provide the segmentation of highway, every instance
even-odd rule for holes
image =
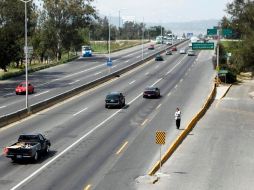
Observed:
[[[196,56],[181,55],[177,51],[171,56],[163,55],[166,61],[158,62],[152,60],[136,69],[97,87],[21,121],[0,130],[0,143],[2,148],[16,141],[19,134],[24,133],[34,133],[38,132],[44,134],[51,140],[52,144],[50,155],[44,157],[37,163],[24,162],[14,163],[2,155],[0,157],[0,171],[0,185],[1,189],[82,189],[86,188],[95,189],[133,189],[135,178],[141,175],[145,175],[158,158],[159,148],[154,142],[154,134],[156,130],[166,130],[168,135],[167,146],[180,133],[175,128],[173,115],[176,107],[181,107],[183,114],[182,127],[196,114],[195,110],[199,110],[210,91],[210,86],[214,73],[211,62],[211,51],[208,52],[201,52]],[[120,91],[124,93],[127,105],[122,109],[104,109],[104,103],[105,95],[111,91]],[[161,90],[162,97],[158,99],[142,99],[142,93],[145,87],[151,85],[158,86]]]
[[[141,45],[130,48],[114,53],[112,53],[111,57],[113,64],[110,70],[106,65],[107,55],[96,55],[91,58],[81,58],[66,64],[61,65],[46,69],[36,72],[29,74],[29,80],[35,87],[35,94],[29,95],[28,100],[29,106],[34,104],[50,98],[67,91],[78,87],[82,85],[90,82],[96,79],[109,74],[109,72],[113,72],[132,64],[137,61],[142,59]],[[25,108],[25,95],[15,95],[15,88],[21,81],[25,81],[25,75],[22,76],[14,78],[1,82],[0,97],[0,116],[12,113],[18,110]],[[167,46],[164,43],[163,45],[159,44],[155,45],[155,50],[147,50],[148,44],[144,44],[144,58],[145,58],[154,53],[159,51]]]

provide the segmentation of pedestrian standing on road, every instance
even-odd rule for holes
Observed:
[[[181,112],[178,107],[177,109],[176,107],[175,117],[176,123],[176,128],[179,129],[180,128],[181,116]]]

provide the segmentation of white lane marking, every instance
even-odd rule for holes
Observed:
[[[36,97],[49,92],[49,90],[35,95],[34,96]]]
[[[2,88],[5,90],[13,90],[13,88]]]
[[[12,188],[9,190],[15,190],[21,186],[33,177],[43,170],[52,163],[60,157],[67,152],[76,145],[84,139],[95,131],[112,118],[120,112],[123,110],[121,109],[114,113],[106,119],[96,126],[91,130],[85,134],[76,141],[61,152],[45,164],[31,174]],[[134,101],[143,94],[141,93],[140,95],[133,100]]]
[[[7,107],[8,106],[1,106],[0,109]]]
[[[171,92],[169,92],[167,96],[170,96],[171,94]]]
[[[95,76],[101,74],[103,72],[98,72],[94,74]]]
[[[162,104],[160,104],[155,108],[158,109],[160,108]]]
[[[174,88],[176,89],[178,87],[177,83]]]
[[[183,60],[187,55],[185,55],[173,68],[166,73],[166,75],[167,75],[175,69]]]
[[[130,85],[136,82],[134,79],[133,81],[129,83]]]
[[[138,56],[135,58],[140,58],[142,56]]]
[[[126,61],[124,62],[127,63],[130,61],[128,60]]]
[[[70,85],[80,81],[81,80],[77,80],[68,84],[70,84]]]
[[[148,72],[144,75],[149,75],[149,72]]]
[[[114,68],[118,66],[116,65],[115,65],[110,68]]]
[[[2,96],[6,97],[5,96],[13,95],[15,93],[9,93]]]
[[[104,124],[119,113],[120,112],[123,110],[121,109],[114,113],[106,119],[96,126],[91,130],[85,134],[76,141],[61,152],[45,164],[38,169],[23,180],[15,186],[9,190],[15,190],[25,183],[33,177],[44,169],[60,157],[67,152],[76,145],[88,136],[98,129]],[[143,93],[143,92],[141,93],[128,103],[128,105],[132,104],[135,101],[144,94]],[[160,81],[162,79],[158,79],[153,85],[154,85]]]
[[[180,81],[180,84],[183,80],[182,78]]]
[[[72,115],[75,116],[88,109],[87,107],[74,114]]]
[[[143,53],[146,54],[148,54],[148,52]]]
[[[161,78],[159,79],[150,86],[153,86],[158,83],[163,79]]]
[[[75,73],[73,73],[69,75],[67,75],[63,77],[55,79],[45,83],[43,83],[40,85],[38,86],[44,86],[42,85],[50,84],[52,82],[67,78],[72,76],[77,75],[81,73],[95,69],[99,67],[102,67],[106,65],[104,64],[100,64],[102,65],[98,65],[94,67],[92,67],[88,69],[83,70]]]
[[[160,66],[158,65],[154,68],[156,69]]]

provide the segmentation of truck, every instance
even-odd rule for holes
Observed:
[[[31,159],[35,161],[37,161],[42,154],[46,154],[49,153],[49,149],[51,145],[50,141],[47,139],[41,134],[23,134],[19,136],[18,141],[10,146],[4,148],[3,152],[4,154],[7,158],[11,158],[14,161],[25,159]]]

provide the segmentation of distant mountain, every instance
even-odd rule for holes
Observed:
[[[205,34],[206,34],[208,28],[213,28],[213,27],[218,25],[219,20],[215,19],[211,19],[209,20],[203,20],[186,22],[182,22],[166,23],[151,23],[147,22],[145,23],[147,27],[154,26],[162,25],[164,27],[168,30],[172,30],[175,35],[176,33],[179,37],[180,36],[184,33],[193,33],[194,35]],[[111,17],[111,24],[112,24],[118,27],[119,25],[119,17]],[[122,18],[121,20],[121,27],[122,25]],[[103,16],[101,15],[101,17],[105,17]]]
[[[205,34],[206,34],[208,28],[213,28],[213,27],[218,25],[219,20],[214,19],[212,20],[205,20],[186,22],[166,23],[162,23],[162,27],[163,25],[166,29],[171,30],[172,30],[174,34],[181,35],[184,33],[194,33],[194,35]],[[148,26],[160,25],[160,23],[146,23],[147,27]]]

